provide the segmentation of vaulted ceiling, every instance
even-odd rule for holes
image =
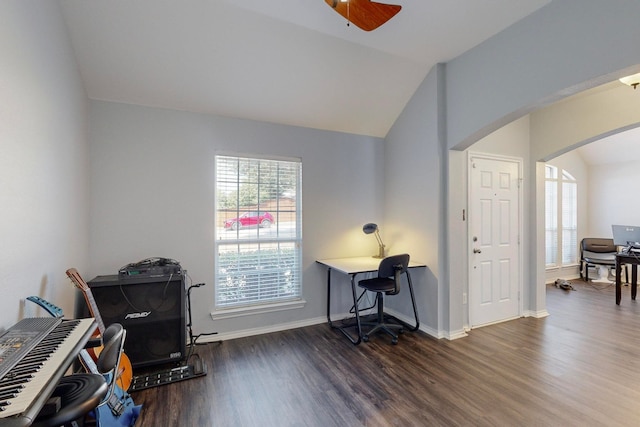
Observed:
[[[105,1],[59,0],[89,98],[189,111],[373,136],[384,137],[429,70],[438,62],[447,62],[547,4],[550,0],[397,0],[391,2],[402,5],[401,12],[378,29],[367,33],[349,24],[322,0],[180,0],[111,0]]]
[[[59,0],[89,98],[189,111],[373,136],[384,137],[426,74],[435,64],[450,60],[547,4],[551,0],[412,0],[389,0],[402,6],[401,12],[378,29],[367,33],[348,23],[322,0],[245,0],[238,2],[227,0],[111,0],[105,1]],[[624,152],[626,161],[640,159],[639,129],[618,134],[580,148],[579,152],[589,165],[621,162],[616,153]]]

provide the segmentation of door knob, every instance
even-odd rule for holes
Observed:
[[[474,248],[473,251],[473,253],[481,253],[481,250],[476,248]]]

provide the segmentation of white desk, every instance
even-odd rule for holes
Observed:
[[[377,272],[381,259],[368,256],[366,257],[357,257],[325,259],[315,261],[327,268],[327,317],[329,325],[333,328],[338,329],[356,346],[362,341],[362,332],[359,312],[358,308],[358,298],[356,292],[356,288],[355,277],[359,274],[364,273]],[[355,324],[346,326],[333,325],[330,315],[331,289],[331,274],[332,270],[350,277],[352,291],[353,305]],[[395,318],[412,332],[419,328],[419,323],[411,279],[408,269],[407,271],[407,277],[416,319],[416,325],[409,325]],[[426,267],[426,264],[413,261],[410,261],[408,267],[413,268]],[[357,333],[355,337],[346,330],[350,327],[356,327]]]

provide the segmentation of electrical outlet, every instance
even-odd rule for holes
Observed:
[[[463,304],[467,304],[467,293],[465,293],[467,292],[463,293]]]

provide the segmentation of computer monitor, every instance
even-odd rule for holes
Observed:
[[[612,225],[612,229],[613,235],[614,245],[618,246],[622,246],[636,248],[640,248],[640,226]]]

